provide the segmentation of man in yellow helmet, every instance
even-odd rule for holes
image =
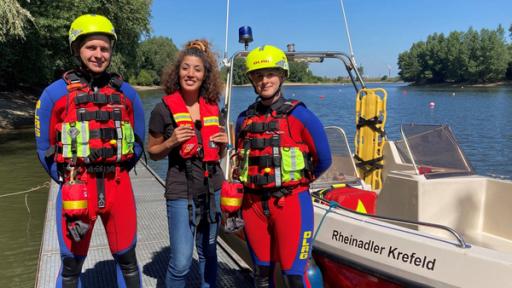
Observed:
[[[239,180],[243,183],[245,194],[242,206],[242,216],[245,222],[245,232],[247,241],[255,266],[255,287],[272,287],[273,268],[276,261],[280,263],[288,287],[310,287],[310,283],[305,275],[307,263],[312,248],[311,243],[313,232],[313,210],[312,201],[309,191],[309,183],[326,171],[331,163],[331,155],[326,135],[323,126],[319,120],[301,101],[284,99],[282,85],[289,73],[287,57],[283,51],[273,46],[265,45],[252,50],[246,58],[247,76],[259,98],[239,115],[236,126]]]
[[[55,81],[44,90],[36,106],[35,121],[35,130],[38,156],[42,165],[53,179],[60,185],[56,205],[57,216],[56,221],[62,263],[56,287],[80,287],[80,275],[83,263],[87,254],[95,221],[100,216],[105,227],[110,248],[116,263],[117,278],[119,287],[141,287],[140,272],[135,254],[136,232],[136,214],[134,197],[130,181],[129,172],[141,156],[144,133],[144,119],[142,103],[136,91],[118,75],[106,71],[111,62],[112,50],[117,37],[112,23],[105,17],[100,15],[87,14],[74,19],[69,31],[69,45],[77,66],[63,75],[62,79]]]

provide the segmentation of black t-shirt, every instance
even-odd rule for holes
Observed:
[[[185,160],[179,155],[180,145],[171,150],[168,156],[168,168],[166,180],[166,185],[165,198],[169,200],[180,199],[187,199],[187,180],[185,172]],[[174,127],[172,117],[170,112],[163,102],[159,102],[152,111],[149,122],[149,133],[158,133],[164,135],[166,139],[173,133]],[[197,158],[192,158],[192,172],[191,191],[198,196],[208,192],[208,186],[204,176],[203,162]],[[215,190],[220,190],[224,177],[219,164],[214,169],[214,173],[210,179]]]

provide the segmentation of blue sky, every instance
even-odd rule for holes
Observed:
[[[372,76],[380,76],[388,74],[388,65],[392,76],[396,75],[398,54],[409,49],[414,42],[425,40],[427,36],[436,32],[447,34],[452,31],[465,31],[470,27],[479,30],[483,28],[495,29],[501,23],[507,31],[506,37],[509,42],[508,29],[512,23],[512,0],[348,0],[344,0],[354,52],[358,64],[364,67],[365,74]],[[348,43],[341,11],[340,0],[230,0],[230,9],[228,51],[229,55],[243,49],[243,45],[238,43],[238,27],[247,25],[252,27],[254,42],[249,46],[253,48],[263,44],[273,44],[285,50],[287,43],[295,43],[296,50],[332,50],[349,52]],[[226,0],[153,0],[151,25],[153,30],[151,35],[170,37],[180,49],[186,41],[197,38],[205,38],[212,42],[216,51],[222,56],[225,44]],[[331,76],[344,75],[333,62],[325,65],[313,65],[314,74]]]

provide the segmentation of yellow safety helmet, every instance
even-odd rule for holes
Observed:
[[[70,47],[72,47],[72,44],[80,37],[86,35],[99,33],[108,35],[113,41],[117,40],[117,36],[113,25],[110,20],[105,17],[105,16],[93,14],[84,14],[75,19],[72,23],[68,34],[68,38]]]
[[[287,78],[289,71],[289,66],[287,58],[284,52],[280,49],[274,46],[268,45],[263,45],[265,46],[258,47],[254,49],[247,55],[246,60],[246,74],[256,70],[268,68],[279,68],[285,70],[285,75]]]

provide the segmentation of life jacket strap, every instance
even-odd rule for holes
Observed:
[[[196,223],[193,208],[193,201],[197,199],[197,195],[192,190],[193,182],[192,171],[193,167],[192,160],[190,159],[186,159],[185,162],[185,174],[187,181],[187,196],[188,202],[187,209],[188,207],[189,220],[192,225],[196,226],[200,223]]]
[[[208,222],[211,223],[217,223],[217,212],[215,200],[215,191],[213,186],[213,182],[211,178],[215,171],[214,172],[215,167],[214,166],[209,164],[205,164],[205,171],[208,173],[205,173],[205,177],[207,182],[208,188],[208,192],[206,196],[206,201],[205,206],[207,210],[208,218]]]
[[[111,77],[110,82],[109,81],[110,86],[116,90],[120,91],[122,85],[124,81],[123,80],[121,75],[116,73],[111,73]]]
[[[255,122],[251,123],[245,127],[243,129],[244,132],[261,133],[268,131],[277,131],[279,130],[278,123],[277,121],[272,121],[268,122]]]
[[[100,104],[121,104],[121,95],[117,93],[114,93],[110,95],[108,95],[101,93],[96,93],[90,94],[86,93],[82,93],[75,96],[74,100],[76,105],[80,105],[89,103]]]
[[[91,148],[89,158],[88,156],[89,161],[95,161],[100,158],[106,159],[107,158],[113,157],[117,153],[116,148],[106,147],[102,147],[104,148]],[[63,149],[62,147],[58,147],[57,149],[57,153],[61,154],[63,153]]]
[[[280,139],[279,135],[275,135],[278,137],[264,138],[266,139],[258,138],[251,138],[245,139],[244,144],[244,149],[264,149],[264,148],[269,146],[274,147],[279,147],[280,143]]]
[[[104,111],[100,110],[92,111],[87,111],[86,109],[82,108],[77,110],[77,120],[80,121],[88,121],[92,120],[101,121],[107,121],[109,120],[120,121],[122,120],[122,116],[120,111],[116,112],[117,111]]]
[[[297,105],[301,103],[300,101],[291,99],[289,100],[285,100],[279,107],[275,108],[275,117],[284,117],[288,115]]]
[[[116,172],[116,168],[119,167],[121,171],[127,170],[127,165],[123,163],[119,163],[121,164],[113,164],[109,165],[101,164],[88,164],[85,166],[88,173],[95,174],[105,174],[114,173]]]
[[[108,141],[113,139],[117,139],[118,137],[117,129],[115,128],[101,128],[99,129],[94,129],[89,131],[89,138],[92,139],[101,139],[105,141]]]
[[[249,182],[259,186],[264,185],[275,182],[275,177],[276,176],[268,174],[270,175],[255,175],[249,176]]]
[[[267,155],[263,155],[265,156],[257,156],[249,157],[248,162],[249,166],[256,166],[264,168],[265,167],[280,167],[281,165],[281,156]]]

